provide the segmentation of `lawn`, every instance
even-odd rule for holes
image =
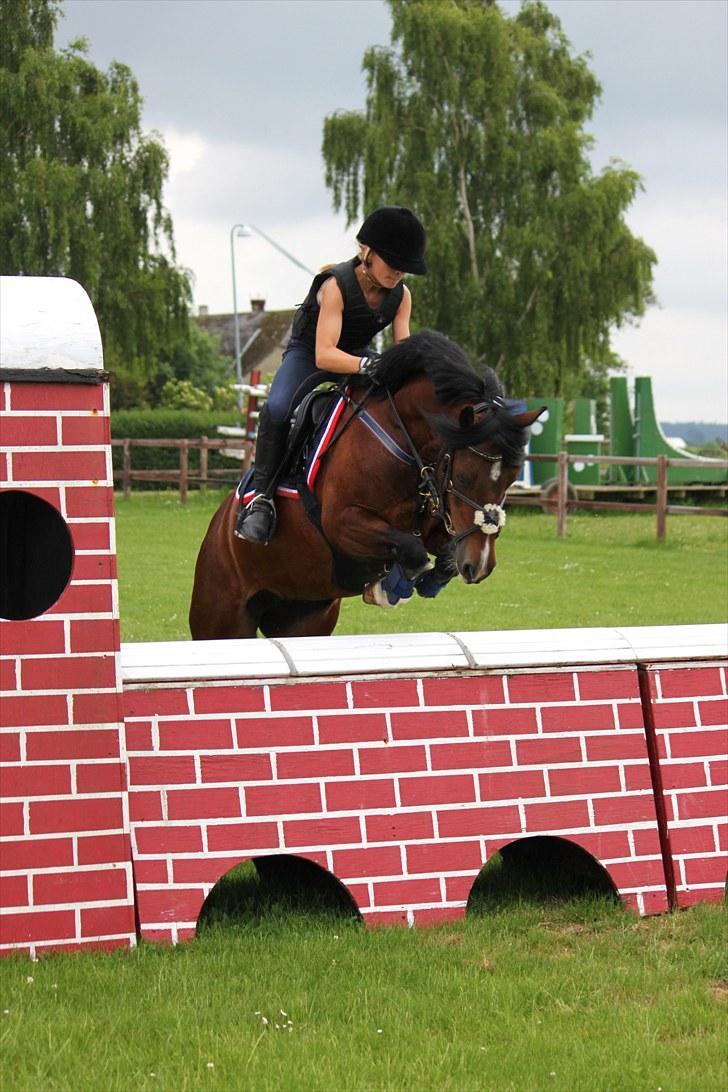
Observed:
[[[529,877],[506,881],[498,858],[488,869],[464,923],[420,930],[364,928],[331,898],[290,899],[263,893],[249,873],[236,882],[239,916],[214,915],[195,942],[170,951],[144,944],[131,954],[54,956],[33,964],[15,957],[2,962],[0,992],[4,1092],[167,1090],[371,1092],[598,1090],[722,1092],[728,1081],[725,1032],[728,991],[725,907],[701,906],[681,913],[640,920],[605,896],[564,890],[550,876],[549,894]]]
[[[646,625],[724,621],[728,615],[728,520],[708,517],[670,516],[666,541],[657,542],[653,515],[580,513],[570,516],[565,540],[556,538],[554,517],[532,510],[513,508],[498,544],[498,566],[488,580],[472,588],[455,579],[434,602],[416,597],[390,611],[364,605],[359,598],[345,600],[336,634]],[[221,498],[219,494],[191,494],[188,505],[180,506],[177,494],[141,493],[116,500],[122,639],[128,641],[189,639],[187,616],[196,556],[210,519]]]

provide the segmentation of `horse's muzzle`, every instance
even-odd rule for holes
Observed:
[[[495,539],[488,536],[483,540],[479,535],[477,539],[470,538],[463,541],[456,550],[456,562],[459,573],[466,584],[476,584],[487,578],[496,566],[495,545]],[[473,554],[472,546],[476,544],[481,547],[477,553]]]

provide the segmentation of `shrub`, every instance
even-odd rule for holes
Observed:
[[[185,379],[170,379],[163,385],[160,396],[160,404],[163,408],[178,409],[187,409],[207,411],[211,410],[213,405],[213,398],[203,390],[193,385],[192,381]]]
[[[204,411],[192,409],[128,409],[112,411],[111,426],[113,439],[198,439],[204,436],[218,438],[217,425],[239,426],[243,423],[238,410]],[[179,450],[171,448],[134,448],[132,452],[132,470],[176,470],[179,466]],[[228,470],[231,482],[241,467],[238,461],[224,456],[216,451],[209,451],[208,470]],[[169,483],[134,482],[134,489],[152,489],[169,488]],[[122,470],[123,452],[119,445],[113,448],[114,470]],[[199,470],[199,451],[191,450],[189,454],[190,473],[194,473]]]

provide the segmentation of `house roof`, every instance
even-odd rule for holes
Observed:
[[[242,375],[246,376],[255,368],[260,370],[263,378],[277,369],[290,335],[295,309],[280,311],[265,311],[263,307],[257,307],[250,312],[238,314]],[[220,351],[235,360],[235,333],[234,314],[206,314],[195,316],[195,320],[202,329],[211,335],[220,337]]]

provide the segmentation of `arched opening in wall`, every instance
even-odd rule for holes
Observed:
[[[70,579],[73,562],[73,546],[71,536],[65,521],[58,511],[44,500],[31,493],[19,490],[8,490],[0,493],[0,617],[9,620],[23,620],[37,617],[55,604],[65,589]]]
[[[484,914],[515,903],[538,905],[561,903],[584,897],[617,902],[618,894],[615,885],[602,865],[580,846],[566,839],[546,835],[520,839],[505,846],[489,860],[479,874],[472,888],[467,907],[467,914]]]
[[[244,862],[223,875],[208,895],[198,919],[198,935],[207,929],[260,924],[305,918],[313,923],[335,922],[338,926],[362,921],[359,910],[347,888],[332,874],[312,861],[292,855],[275,855]]]

